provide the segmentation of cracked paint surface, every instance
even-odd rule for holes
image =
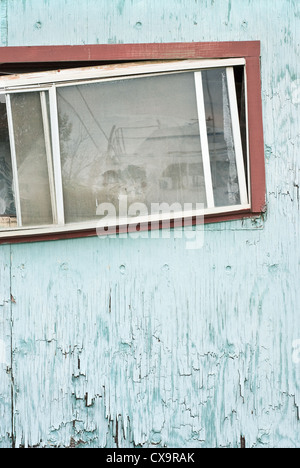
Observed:
[[[185,240],[174,237],[170,239],[81,239],[0,247],[0,338],[5,344],[7,362],[0,363],[0,447],[240,447],[299,447],[300,364],[293,360],[293,343],[300,339],[299,238],[299,70],[299,3],[291,0],[245,0],[217,2],[202,0],[151,1],[151,7],[142,1],[67,0],[63,2],[40,0],[0,2],[1,45],[44,45],[59,44],[241,40],[261,39],[262,43],[262,88],[266,157],[268,210],[264,219],[244,222],[239,221],[206,226],[204,247],[196,251],[186,251]]]

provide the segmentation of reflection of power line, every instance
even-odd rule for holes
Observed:
[[[111,130],[110,136],[109,136],[108,140],[107,153],[108,157],[112,157],[112,152],[115,152],[114,148],[113,143],[115,136],[114,136],[115,134],[116,126],[114,125]]]
[[[78,86],[74,87],[76,88],[88,110],[96,124],[100,130],[102,134],[103,134],[107,141],[109,141],[109,137],[108,137],[103,129],[97,120],[94,114],[82,93]]]
[[[125,140],[124,135],[124,127],[119,127],[121,128],[117,128],[115,132],[115,144],[119,154],[121,155],[126,154]]]
[[[103,129],[99,123],[97,119],[89,105],[78,86],[76,86],[77,90],[79,93],[87,108],[95,123],[108,142],[108,154],[111,155],[111,149],[115,154],[117,157],[117,153],[115,149],[113,144],[113,140],[112,136],[115,128],[115,125],[112,129],[110,136],[108,137]]]
[[[82,100],[94,121],[101,132],[104,136],[108,143],[108,147],[107,151],[111,158],[111,149],[116,155],[116,152],[113,143],[112,134],[115,127],[113,127],[110,137],[107,136],[107,135],[100,125],[91,109],[83,95],[78,86],[74,87],[76,88],[82,99]],[[65,98],[64,98],[60,92],[60,98],[70,107],[81,123],[85,129],[96,149],[101,152],[103,150],[99,146],[92,133],[86,124],[83,119],[72,104]]]

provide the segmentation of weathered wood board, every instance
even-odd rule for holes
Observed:
[[[10,362],[0,365],[0,446],[118,447],[150,446],[187,447],[240,447],[242,435],[247,447],[299,447],[300,365],[295,342],[300,339],[300,294],[299,127],[299,82],[300,3],[292,0],[192,0],[145,1],[141,0],[21,0],[0,1],[0,41],[2,46],[75,44],[262,40],[262,86],[268,210],[265,219],[243,223],[239,221],[206,226],[203,249],[186,250],[186,239],[173,234],[170,239],[85,239],[0,247],[0,329]]]

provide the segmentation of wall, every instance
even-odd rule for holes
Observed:
[[[105,447],[161,446],[176,447],[239,447],[243,436],[247,447],[299,447],[300,364],[292,343],[300,338],[299,239],[299,84],[300,3],[294,0],[153,0],[0,0],[1,46],[68,44],[245,40],[262,40],[262,82],[268,209],[266,218],[252,222],[232,222],[206,226],[204,248],[187,251],[185,238],[157,239],[85,239],[0,247],[0,337],[5,348],[4,364],[0,364],[0,447],[20,446]]]

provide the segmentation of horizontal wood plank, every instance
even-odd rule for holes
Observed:
[[[73,46],[50,46],[8,47],[0,48],[0,62],[5,63],[51,62],[94,61],[124,61],[147,60],[169,59],[204,58],[258,57],[260,53],[260,41],[238,41],[236,42],[216,42],[151,44],[111,44],[95,45]]]

